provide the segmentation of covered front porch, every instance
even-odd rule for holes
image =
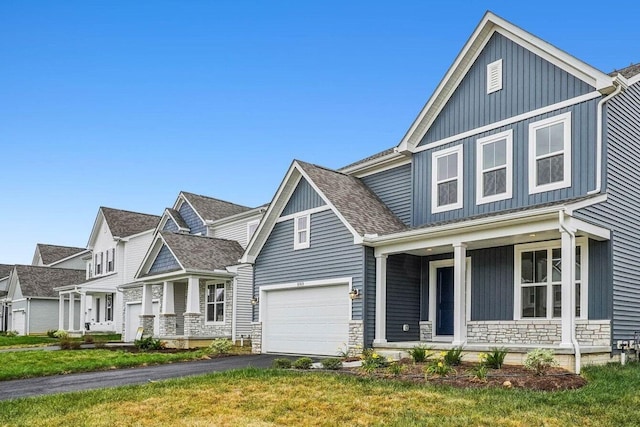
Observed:
[[[374,246],[376,266],[374,335],[373,346],[391,352],[401,352],[417,345],[423,345],[442,350],[462,346],[470,353],[485,352],[494,347],[506,347],[516,363],[532,348],[551,348],[578,372],[581,359],[611,354],[611,315],[609,306],[601,299],[610,291],[611,281],[609,273],[610,231],[574,217],[572,209],[554,207],[484,218],[413,230],[393,236],[369,237],[367,244]]]

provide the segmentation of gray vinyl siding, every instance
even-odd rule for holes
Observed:
[[[288,215],[322,206],[326,204],[322,198],[311,186],[304,178],[302,178],[290,198],[282,213],[283,216]]]
[[[157,273],[169,271],[173,271],[181,268],[178,262],[170,251],[167,247],[163,245],[152,265],[148,273]]]
[[[640,159],[637,155],[640,151],[640,84],[635,84],[608,102],[605,108],[606,128],[606,191],[608,195],[607,202],[578,211],[576,216],[611,229],[611,254],[612,300],[611,304],[613,340],[631,339],[635,331],[640,331],[640,170]],[[602,301],[601,304],[608,305],[608,301]]]
[[[611,245],[609,241],[599,241],[589,240],[589,249],[588,292],[588,318],[593,320],[610,319],[613,298],[612,285],[611,254]]]
[[[489,41],[427,132],[420,145],[438,140],[511,117],[585,94],[592,92],[594,88],[531,52],[500,34],[495,33]],[[502,58],[503,76],[502,89],[487,95],[486,80],[487,65]]]
[[[460,219],[494,212],[520,208],[582,196],[595,187],[596,135],[596,117],[598,98],[562,109],[530,118],[513,124],[414,154],[413,159],[413,225],[418,226],[430,223]],[[529,124],[567,112],[571,112],[572,147],[571,145],[572,167],[571,187],[529,195],[528,158],[528,146]],[[511,199],[476,205],[476,146],[479,138],[508,130],[513,129],[513,195]],[[432,152],[463,144],[463,208],[431,214]]]
[[[479,250],[469,251],[467,255],[471,257],[471,321],[480,321],[513,320],[514,306],[514,246],[503,246],[502,247],[488,248]]]
[[[166,223],[165,224],[164,228],[163,226],[163,231],[167,231],[176,232],[178,231],[178,228],[175,222],[170,218],[168,218]]]
[[[364,280],[365,280],[363,297],[364,301],[364,339],[365,347],[371,347],[375,336],[376,293],[376,263],[374,253],[374,249],[370,247],[364,247]]]
[[[233,291],[236,292],[236,323],[237,339],[243,334],[246,339],[251,333],[252,311],[251,297],[252,299],[253,267],[249,265],[238,267],[238,272],[236,278],[236,289]]]
[[[293,220],[284,221],[276,224],[256,260],[254,267],[254,278],[255,294],[260,286],[275,284],[293,283],[306,281],[346,277],[352,277],[352,286],[362,292],[363,288],[364,258],[363,247],[353,243],[353,236],[331,210],[311,214],[310,245],[308,249],[293,250],[294,232]],[[353,300],[352,315],[353,320],[361,320],[363,313],[363,298]],[[254,310],[254,321],[256,320],[257,310]]]
[[[191,207],[187,202],[183,202],[178,211],[186,223],[190,230],[190,234],[195,234],[206,235],[206,227],[203,222],[197,214]]]
[[[411,225],[411,200],[412,194],[411,187],[412,183],[411,176],[411,164],[408,164],[395,168],[362,178],[362,180],[382,201],[399,219],[409,226]]]
[[[389,256],[387,260],[386,333],[386,337],[389,342],[400,341],[418,341],[420,337],[419,329],[420,313],[421,271],[421,258],[417,256],[400,254]],[[403,332],[403,324],[409,324],[409,331]]]

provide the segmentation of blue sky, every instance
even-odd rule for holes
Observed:
[[[270,200],[293,158],[337,168],[397,144],[431,94],[487,9],[605,72],[640,61],[640,6],[604,7],[586,2],[459,1],[455,2],[405,1],[385,2],[305,1],[5,1],[0,2],[0,139],[1,152],[0,263],[30,263],[37,242],[84,247],[100,205],[155,214],[173,204],[180,189],[255,207]]]

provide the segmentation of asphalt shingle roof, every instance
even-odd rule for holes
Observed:
[[[87,250],[84,248],[71,247],[54,245],[45,244],[37,243],[37,249],[41,257],[43,264],[47,265],[61,260],[85,251]]]
[[[214,221],[251,210],[252,208],[201,195],[185,192],[183,191],[182,193],[187,200],[204,220]]]
[[[13,265],[1,264],[0,265],[0,279],[7,277],[8,277],[14,266]]]
[[[624,68],[617,70],[612,71],[614,72],[609,73],[610,76],[614,76],[618,74],[622,74],[622,76],[628,79],[638,74],[640,74],[640,63],[636,63],[638,64],[632,64]]]
[[[244,251],[238,242],[230,240],[163,231],[160,233],[169,248],[177,258],[181,265],[186,269],[212,271],[210,270],[224,269],[225,267],[238,264],[238,260],[242,257]]]
[[[380,158],[393,153],[395,148],[395,146],[390,148],[362,159],[355,162],[342,167],[338,170],[342,170],[345,169],[365,163],[375,159]]]
[[[125,237],[140,233],[151,229],[155,229],[160,220],[159,216],[134,212],[104,207],[100,207],[111,232],[114,237]]]
[[[303,162],[296,161],[313,182],[331,202],[358,234],[384,234],[402,231],[407,228],[404,224],[360,179],[318,166]]]
[[[54,287],[79,284],[85,281],[86,274],[85,270],[80,270],[59,268],[21,265],[15,265],[15,272],[17,273],[23,297],[58,297],[58,292],[54,291]]]
[[[178,227],[183,228],[188,230],[190,228],[179,212],[176,210],[171,208],[167,208],[166,210],[175,221],[178,226]]]

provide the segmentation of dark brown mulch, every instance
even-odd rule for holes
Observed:
[[[505,365],[500,369],[488,369],[486,378],[482,380],[477,378],[473,371],[478,365],[471,363],[464,363],[459,366],[454,367],[455,372],[443,377],[435,375],[425,376],[424,370],[428,364],[423,363],[415,364],[409,359],[403,359],[400,363],[405,366],[403,372],[398,375],[393,375],[386,369],[378,369],[375,373],[367,374],[359,368],[351,368],[347,370],[359,375],[379,378],[399,380],[421,383],[441,384],[461,388],[513,388],[543,391],[554,391],[578,389],[588,384],[584,378],[561,368],[552,368],[544,375],[538,376],[532,371],[526,369],[522,366],[512,365]]]

